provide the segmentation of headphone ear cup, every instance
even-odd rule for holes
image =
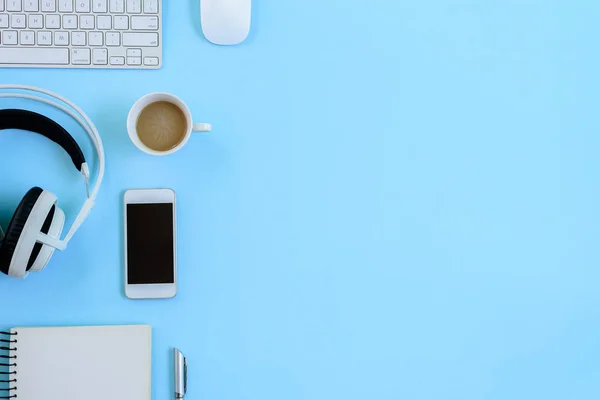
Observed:
[[[50,192],[45,191],[38,187],[34,187],[28,191],[19,204],[11,220],[0,248],[0,271],[12,277],[25,277],[35,261],[34,254],[39,254],[43,245],[36,242],[37,234],[50,227],[52,219],[47,223],[48,218],[55,208],[56,196]]]
[[[22,231],[29,215],[32,209],[43,190],[37,186],[28,191],[19,204],[9,224],[0,248],[0,271],[5,274],[9,274],[9,270],[12,258]]]

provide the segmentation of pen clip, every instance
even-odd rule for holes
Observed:
[[[187,392],[187,358],[185,357],[183,358],[184,370],[184,391],[183,395],[185,396]]]

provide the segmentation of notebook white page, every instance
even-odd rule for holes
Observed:
[[[14,368],[16,372],[17,400],[151,400],[151,327],[147,325],[129,325],[127,326],[112,326],[13,328],[16,351],[12,351],[10,355],[17,355]]]

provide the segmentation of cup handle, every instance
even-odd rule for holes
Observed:
[[[210,132],[212,129],[212,127],[210,123],[194,123],[192,127],[192,131],[197,132]]]

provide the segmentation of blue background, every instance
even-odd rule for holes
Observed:
[[[252,36],[241,46],[222,48],[208,43],[200,32],[198,0],[164,3],[164,66],[159,71],[41,70],[0,69],[0,82],[40,85],[63,94],[81,106],[96,123],[106,146],[107,168],[97,205],[66,251],[56,255],[47,269],[22,281],[0,277],[1,325],[34,325],[144,323],[154,326],[153,399],[172,397],[171,346],[179,346],[190,359],[189,399],[579,399],[597,399],[600,394],[600,277],[599,148],[598,123],[600,3],[593,1],[372,0],[287,1],[254,0]],[[131,301],[123,292],[122,197],[126,188],[173,187],[178,197],[180,292],[173,300]],[[24,192],[35,184],[54,191],[71,220],[85,196],[79,177],[64,152],[41,137],[12,131],[0,135],[0,221],[5,227]],[[137,98],[151,91],[171,91],[188,103],[197,121],[212,122],[214,132],[195,135],[181,152],[161,159],[144,154],[130,143],[125,128],[126,113]],[[91,155],[85,135],[61,116],[51,113],[73,131]]]

